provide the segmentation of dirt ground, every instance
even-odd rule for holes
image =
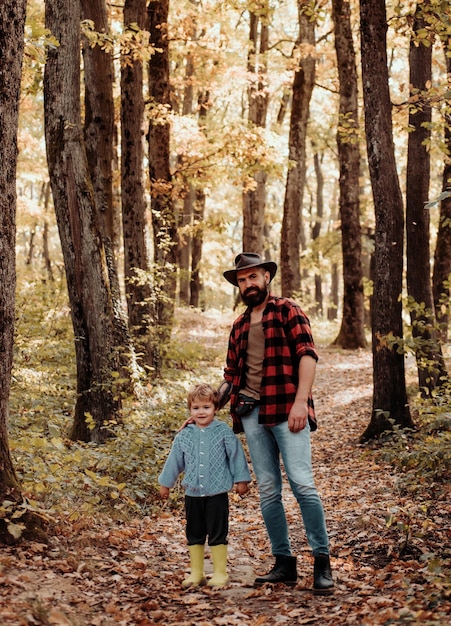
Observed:
[[[180,587],[189,565],[185,541],[183,511],[172,511],[163,505],[158,515],[121,524],[106,520],[85,520],[77,524],[59,526],[49,545],[31,544],[0,550],[0,625],[5,626],[45,625],[95,626],[169,624],[205,626],[298,624],[345,625],[410,624],[443,625],[451,623],[451,591],[443,570],[444,560],[450,556],[451,510],[449,495],[443,488],[420,500],[400,490],[392,468],[376,460],[357,440],[369,420],[372,391],[371,354],[367,351],[344,353],[331,349],[321,349],[314,392],[320,429],[312,435],[315,475],[326,513],[336,590],[332,597],[316,597],[311,592],[313,567],[297,505],[287,488],[285,496],[293,549],[298,558],[299,582],[294,588],[281,585],[253,588],[254,576],[269,571],[273,562],[260,513],[255,483],[243,499],[231,497],[229,548],[229,585],[222,589],[198,588],[186,590]],[[400,523],[387,527],[386,518],[397,507]],[[206,571],[211,573],[211,562],[207,547]],[[403,541],[409,519],[409,537],[406,546]]]

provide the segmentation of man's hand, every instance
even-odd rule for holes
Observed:
[[[304,429],[307,423],[308,417],[308,406],[307,401],[295,401],[290,411],[288,418],[288,427],[291,432],[295,433],[300,431]]]
[[[316,367],[316,360],[309,355],[305,355],[300,360],[298,374],[298,378],[299,382],[295,400],[288,417],[288,427],[290,431],[295,433],[301,431],[306,427],[308,419],[308,399],[313,383]]]
[[[194,423],[194,422],[193,418],[189,417],[191,418],[187,418],[179,429],[178,432],[179,432],[185,428],[188,424]]]
[[[225,380],[223,380],[217,391],[219,399],[219,409],[223,408],[227,402],[228,402],[230,397],[231,383]]]

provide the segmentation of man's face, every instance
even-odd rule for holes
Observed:
[[[261,267],[257,267],[244,270],[237,271],[237,281],[241,296],[246,305],[252,307],[256,307],[264,302],[268,294],[268,288],[270,276],[269,272]]]

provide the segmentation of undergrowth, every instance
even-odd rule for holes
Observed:
[[[37,507],[51,518],[63,519],[105,513],[125,518],[131,515],[152,513],[159,505],[157,478],[174,436],[187,416],[186,398],[189,387],[201,379],[215,384],[220,382],[229,324],[227,319],[223,327],[209,333],[203,322],[209,314],[186,309],[179,312],[173,341],[168,351],[168,365],[158,380],[143,382],[139,397],[124,398],[123,423],[110,425],[115,436],[102,445],[86,444],[70,441],[67,436],[71,423],[76,391],[75,359],[71,321],[63,287],[35,281],[19,284],[17,303],[18,315],[10,408],[10,447],[14,465],[30,508]],[[412,491],[429,491],[432,486],[443,485],[449,477],[450,461],[450,424],[448,407],[427,403],[420,399],[416,402],[419,416],[417,431],[401,431],[394,429],[382,447],[375,448],[367,453],[381,456],[398,470],[403,487]],[[177,505],[180,493],[173,491],[172,504]],[[227,420],[227,413],[223,411],[222,418]]]
[[[426,399],[418,397],[413,403],[416,408],[415,429],[401,429],[396,423],[392,422],[392,431],[386,433],[381,439],[378,454],[398,471],[398,487],[413,492],[419,492],[433,488],[440,489],[448,485],[451,475],[451,385],[447,384],[439,394],[434,394],[433,398]]]
[[[202,378],[219,385],[223,347],[204,346],[189,329],[190,324],[201,332],[202,322],[198,311],[180,313],[174,337],[167,354],[167,365],[160,378],[141,381],[139,396],[123,398],[122,423],[108,425],[114,436],[101,446],[68,440],[76,395],[76,375],[73,336],[69,310],[63,291],[63,286],[28,280],[20,285],[17,300],[17,320],[10,406],[9,441],[14,466],[30,509],[40,511],[49,518],[68,518],[73,520],[85,515],[107,513],[124,518],[132,514],[149,514],[159,503],[157,479],[175,434],[187,416],[186,399],[189,387]],[[170,503],[178,499],[176,489]]]

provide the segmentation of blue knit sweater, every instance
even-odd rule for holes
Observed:
[[[158,480],[160,484],[169,488],[173,487],[179,475],[184,472],[184,477],[182,482],[186,495],[197,497],[211,496],[230,491],[236,482],[250,482],[251,478],[245,455],[241,443],[230,427],[224,422],[215,419],[205,428],[201,428],[194,424],[189,424],[175,436],[171,450]]]

